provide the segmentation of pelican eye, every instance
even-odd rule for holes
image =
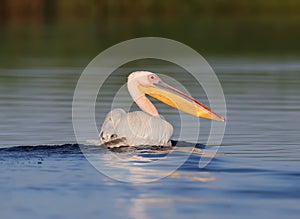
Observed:
[[[157,76],[153,74],[149,75],[148,74],[148,78],[151,82],[155,82],[155,81],[157,78]]]

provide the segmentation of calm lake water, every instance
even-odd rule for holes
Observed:
[[[190,155],[186,162],[170,175],[162,179],[149,183],[130,183],[120,182],[104,175],[91,165],[81,151],[75,140],[72,123],[72,100],[77,81],[83,69],[67,67],[24,69],[20,68],[0,69],[0,137],[0,186],[1,218],[184,218],[232,218],[233,215],[238,218],[270,217],[275,218],[298,218],[300,213],[300,136],[299,132],[300,116],[300,61],[296,59],[287,61],[258,59],[222,59],[212,58],[208,60],[218,76],[223,88],[227,104],[227,122],[225,135],[216,157],[204,168],[197,167],[202,154],[198,152],[206,146],[197,144],[198,150]],[[168,150],[157,153],[153,150],[124,152],[113,152],[120,156],[125,156],[130,159],[119,161],[118,165],[125,164],[124,168],[137,179],[146,179],[164,175],[164,171],[169,167],[176,167],[180,159],[195,145],[179,142],[177,146],[182,149],[170,156],[168,165],[151,167],[152,173],[145,165],[168,154]],[[105,87],[98,101],[96,120],[99,128],[110,107],[109,103],[116,91],[126,80],[125,75],[135,68],[126,66],[110,78],[109,86]],[[163,67],[157,64],[147,68],[172,76],[187,86],[193,96],[207,103],[205,96],[201,89],[193,80],[175,68]],[[101,147],[85,147],[92,156],[96,154],[106,168],[110,166],[113,171],[116,167],[107,150]],[[175,126],[175,139],[178,134],[177,111],[161,104],[157,104],[162,115]],[[201,144],[205,144],[210,125],[208,121],[201,120],[201,132],[196,140]],[[193,142],[194,130],[179,140]],[[125,94],[124,101],[131,101]],[[119,74],[125,76],[120,80]]]

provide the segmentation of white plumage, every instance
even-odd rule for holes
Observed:
[[[100,133],[101,143],[105,145],[114,147],[126,145],[126,146],[149,145],[158,145],[167,146],[171,145],[169,140],[173,133],[173,129],[172,125],[168,122],[162,119],[141,111],[138,111],[126,113],[123,109],[118,108],[111,111],[107,116],[102,126]]]

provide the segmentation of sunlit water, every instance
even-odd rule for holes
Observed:
[[[175,151],[166,149],[151,149],[127,151],[111,151],[100,146],[80,146],[76,144],[72,124],[72,100],[74,90],[82,69],[77,68],[7,69],[0,69],[0,131],[1,140],[0,145],[0,202],[1,218],[106,218],[110,217],[135,218],[172,218],[195,217],[232,218],[233,214],[237,218],[269,217],[280,218],[285,217],[298,218],[300,211],[300,169],[299,125],[300,97],[300,62],[287,62],[244,60],[211,60],[212,66],[215,70],[223,87],[227,103],[227,122],[225,135],[221,146],[209,165],[202,169],[198,167],[200,158],[211,155],[203,153],[210,123],[201,120],[201,132],[195,139],[199,144],[189,157],[190,152],[195,145],[182,142],[178,143]],[[99,127],[110,107],[109,103],[116,91],[126,80],[125,76],[121,81],[117,75],[125,75],[134,69],[126,67],[112,77],[108,87],[104,87],[98,101],[96,118]],[[175,68],[165,68],[156,65],[148,69],[154,69],[175,78],[188,88],[192,95],[206,103],[205,95],[194,81]],[[180,127],[178,113],[174,110],[157,103],[162,115],[174,125],[175,129],[174,139],[178,137]],[[123,183],[98,172],[81,152],[83,147],[89,160],[103,165],[105,174],[109,170],[112,175],[138,183]],[[192,128],[180,140],[193,141],[195,134]],[[160,160],[169,154],[168,161],[163,165],[147,165],[156,160]],[[178,161],[184,157],[188,158],[182,166]],[[123,101],[130,101],[129,97],[124,94]],[[167,172],[180,165],[176,172]]]

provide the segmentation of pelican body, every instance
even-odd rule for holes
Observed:
[[[129,146],[149,145],[162,146],[170,146],[171,143],[170,139],[173,133],[173,126],[165,120],[161,118],[156,108],[146,96],[146,94],[168,105],[194,116],[214,120],[225,121],[225,119],[211,110],[203,104],[173,87],[165,83],[154,73],[146,71],[138,71],[132,73],[128,76],[127,87],[131,96],[138,106],[142,111],[129,112],[127,113],[122,109],[119,108],[111,110],[106,117],[99,134],[100,142],[108,147]]]

